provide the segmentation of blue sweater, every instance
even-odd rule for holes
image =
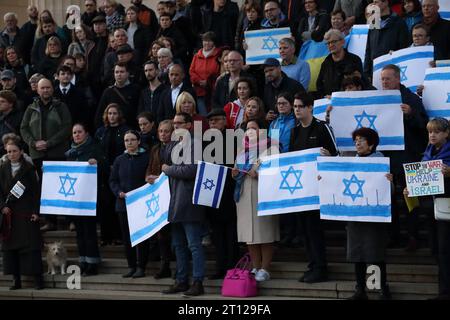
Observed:
[[[280,114],[271,124],[269,130],[268,136],[272,139],[280,141],[280,147],[281,153],[289,152],[290,139],[290,135],[291,129],[295,127],[296,119],[293,112],[288,115],[284,115]],[[274,132],[275,128],[279,130],[278,138]]]
[[[298,58],[296,64],[287,65],[283,65],[281,68],[283,72],[285,72],[288,77],[293,79],[301,83],[303,87],[307,90],[309,86],[310,79],[311,77],[309,64],[305,61]]]

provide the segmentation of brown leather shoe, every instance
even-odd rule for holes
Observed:
[[[196,296],[203,295],[204,293],[204,289],[201,281],[194,281],[194,282],[190,289],[184,292],[183,291],[183,295],[188,296]]]
[[[161,293],[166,294],[173,294],[187,291],[188,289],[189,291],[189,287],[188,283],[177,283],[176,281],[176,283],[167,289],[161,291]]]

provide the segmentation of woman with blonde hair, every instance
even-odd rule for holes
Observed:
[[[195,124],[195,121],[200,121],[202,124],[202,132],[206,131],[209,127],[208,123],[205,117],[201,116],[202,115],[197,114],[196,106],[196,102],[192,95],[189,92],[183,91],[177,98],[175,106],[176,112],[177,113],[184,112],[189,114],[192,118]]]
[[[53,79],[57,69],[61,62],[63,55],[62,49],[62,45],[60,39],[56,36],[51,36],[48,40],[46,45],[45,54],[44,58],[40,61],[36,68],[38,72],[44,75],[48,79]]]

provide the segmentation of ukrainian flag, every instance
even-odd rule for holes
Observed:
[[[329,53],[327,46],[325,42],[318,42],[311,40],[307,40],[309,41],[304,42],[302,46],[300,51],[299,58],[306,61],[310,67],[311,77],[309,85],[308,91],[316,91],[316,83],[321,67],[321,65]]]

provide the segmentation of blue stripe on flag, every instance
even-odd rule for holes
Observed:
[[[345,162],[318,162],[317,166],[319,171],[347,172],[389,172],[389,164],[371,163],[367,163]]]
[[[271,159],[270,161],[266,161],[262,162],[259,169],[261,170],[263,169],[267,169],[273,167],[281,167],[308,162],[312,162],[316,161],[318,156],[321,154],[317,153],[313,153],[315,154],[309,154],[298,156]]]
[[[222,189],[222,183],[224,172],[224,167],[222,166],[220,166],[218,177],[218,182],[217,180],[216,188],[214,194],[213,200],[212,207],[217,208],[218,208],[218,200],[220,193]]]
[[[73,201],[63,200],[58,200],[42,199],[41,202],[41,206],[50,207],[55,207],[66,208],[84,210],[96,210],[96,203],[94,202]]]
[[[203,162],[201,162],[200,165],[199,178],[198,176],[197,186],[195,192],[194,204],[198,204],[198,199],[200,194],[202,182],[203,181],[203,177],[205,168],[205,163]]]
[[[368,35],[369,30],[367,29],[362,29],[358,28],[354,29],[352,28],[350,33],[351,37],[353,35]]]
[[[380,69],[381,69],[387,65],[392,64],[398,64],[405,61],[417,59],[432,58],[433,60],[434,56],[434,53],[430,51],[427,51],[423,52],[418,52],[409,54],[391,59],[388,60],[374,65],[373,70],[374,72]]]
[[[158,182],[152,185],[148,185],[143,189],[126,198],[126,202],[128,206],[145,196],[150,194],[151,193],[151,189],[155,190],[159,188],[168,178],[167,176],[163,176]]]
[[[412,93],[416,93],[417,89],[418,86],[416,85],[414,86],[408,87],[408,88]]]
[[[449,20],[450,18],[450,11],[441,11],[443,12],[439,12],[440,16],[444,19],[445,19]]]
[[[245,34],[245,38],[253,38],[269,36],[282,35],[284,35],[289,36],[290,34],[289,30],[280,30],[268,29],[270,30],[263,31],[247,34]]]
[[[277,209],[292,207],[304,206],[309,205],[317,205],[320,203],[319,198],[318,196],[311,196],[313,197],[308,197],[293,199],[291,199],[272,201],[258,203],[258,211],[272,210]]]
[[[433,74],[428,74],[426,75],[424,80],[426,81],[441,80],[450,80],[450,73],[431,73]]]
[[[450,117],[450,110],[448,109],[446,110],[427,110],[427,113],[429,117]]]
[[[384,205],[370,206],[357,206],[335,205],[320,205],[320,212],[323,214],[333,216],[341,216],[364,217],[391,217],[391,205],[382,206]]]
[[[392,137],[380,137],[380,141],[379,145],[381,146],[390,145],[400,145],[398,146],[404,145],[404,137],[402,136],[394,136]],[[354,146],[354,141],[350,138],[341,138],[339,136],[336,140],[337,145],[340,146],[345,147]]]
[[[401,104],[402,102],[400,93],[399,95],[372,96],[355,98],[348,98],[332,97],[331,105],[334,107],[348,107],[353,106],[374,105],[397,104]]]
[[[328,105],[320,105],[313,108],[313,114],[320,114],[326,112],[326,107],[327,109]]]
[[[168,219],[168,211],[164,212],[166,213],[161,214],[160,218],[152,223],[151,225],[145,227],[140,230],[137,231],[130,236],[131,240],[131,242],[135,242],[136,241],[147,234],[148,233],[158,225],[162,223]]]
[[[279,53],[273,53],[275,54],[270,54],[255,56],[246,58],[246,61],[264,61],[265,59],[272,58],[278,59],[280,57]]]
[[[96,174],[97,172],[97,168],[98,167],[89,165],[87,166],[79,166],[81,167],[75,166],[76,167],[61,165],[44,165],[43,168],[43,172],[46,173],[73,173],[92,174]]]

